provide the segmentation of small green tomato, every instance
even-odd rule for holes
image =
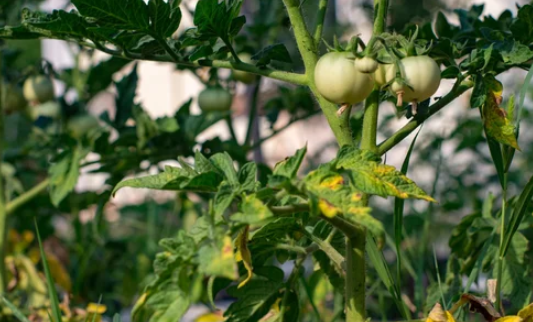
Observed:
[[[371,93],[374,86],[374,81],[372,75],[359,72],[354,66],[353,58],[353,54],[345,52],[331,52],[322,56],[319,60],[315,68],[315,83],[319,93],[330,102],[342,105],[348,104],[352,105],[362,101]]]
[[[237,81],[239,81],[245,84],[249,84],[253,83],[256,79],[256,75],[247,72],[235,70],[233,70],[232,73],[232,77]],[[238,55],[238,56],[241,61],[245,63],[252,64],[252,58],[251,60],[252,55],[248,53],[242,53]]]
[[[374,78],[377,85],[381,87],[395,79],[396,69],[394,65],[395,64],[378,64],[378,67],[374,74]]]
[[[205,112],[222,111],[227,111],[231,109],[232,102],[233,98],[231,94],[226,90],[222,88],[218,87],[208,87],[199,94],[198,99],[198,104],[201,110]]]
[[[99,124],[98,120],[93,116],[88,114],[82,114],[84,115],[79,115],[72,118],[68,120],[67,125],[67,129],[71,135],[75,138],[81,138],[93,129],[98,128]]]
[[[403,102],[421,102],[431,97],[436,92],[439,87],[441,79],[441,72],[439,66],[433,59],[428,56],[411,56],[403,59],[398,63],[401,71],[402,76],[409,86],[403,86],[400,89],[400,85],[391,87],[392,94],[396,94],[403,91]]]
[[[46,76],[42,75],[38,75],[29,77],[25,82],[23,88],[23,92],[26,100],[34,104],[41,104],[53,100],[55,96],[54,93],[54,87],[51,79]]]
[[[357,70],[362,73],[368,74],[369,73],[373,73],[377,70],[378,66],[378,62],[374,59],[369,57],[363,57],[363,58],[355,60],[354,65]]]
[[[15,112],[22,111],[27,106],[27,102],[23,95],[22,91],[18,86],[10,84],[4,83],[3,87],[5,96],[4,105],[4,109],[5,113],[10,114]]]

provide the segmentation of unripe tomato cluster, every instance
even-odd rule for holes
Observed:
[[[375,84],[380,87],[388,85],[391,93],[398,97],[398,104],[401,105],[405,102],[412,102],[414,107],[418,103],[430,98],[438,89],[441,79],[439,66],[430,56],[414,56],[402,58],[397,64],[381,64],[369,57],[357,58],[350,52],[331,52],[322,56],[315,67],[315,83],[319,93],[330,102],[341,105],[351,105],[363,101],[371,92]],[[401,75],[401,82],[396,79],[397,75]],[[398,72],[396,66],[400,68]]]

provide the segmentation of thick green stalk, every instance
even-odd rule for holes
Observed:
[[[4,294],[6,290],[7,282],[6,266],[5,265],[6,250],[7,220],[7,214],[5,204],[5,193],[3,179],[0,170],[0,294]],[[5,133],[4,120],[4,89],[3,82],[0,78],[0,167],[3,162],[3,149]],[[0,51],[0,71],[2,70],[3,60],[3,55]]]
[[[307,78],[307,84],[317,99],[320,106],[337,140],[339,146],[349,145],[353,145],[349,120],[349,113],[344,113],[341,117],[337,116],[337,106],[323,98],[319,93],[315,85],[314,78],[314,69],[318,59],[317,47],[314,40],[310,34],[305,23],[299,7],[299,1],[291,0],[283,0],[289,16],[296,40],[298,48],[302,57],[306,71],[305,74]]]
[[[365,256],[366,238],[366,229],[363,227],[359,227],[352,235],[347,235],[346,244],[346,261],[347,265],[345,285],[346,291],[346,322],[364,322],[366,319],[366,307],[365,303],[366,295],[366,260]],[[363,123],[363,131],[362,135],[361,148],[373,151],[377,151],[376,143],[378,119],[379,101],[379,91],[376,87],[365,102],[365,111]],[[384,32],[388,1],[386,0],[374,0],[374,19],[373,38]],[[368,206],[368,195],[363,200]]]
[[[49,179],[46,179],[32,188],[11,201],[7,203],[5,208],[8,215],[12,214],[16,210],[21,206],[25,204],[35,197],[43,191],[49,186]]]
[[[503,183],[503,195],[501,215],[500,237],[499,252],[497,253],[496,277],[497,281],[496,286],[496,297],[495,306],[498,311],[501,307],[501,289],[504,264],[505,264],[504,258],[503,251],[505,236],[504,234],[505,228],[507,201],[507,185],[508,175],[509,174],[505,173]]]
[[[249,114],[248,123],[245,140],[243,144],[245,146],[249,146],[252,139],[252,135],[254,128],[255,119],[257,116],[258,102],[258,98],[260,90],[261,83],[261,79],[262,78],[258,77],[254,86],[253,90],[250,104],[249,109]]]

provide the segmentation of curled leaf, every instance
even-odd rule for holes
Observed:
[[[429,313],[426,322],[455,322],[455,320],[453,316],[449,311],[445,311],[442,307],[440,303],[436,303],[435,305]]]
[[[249,229],[248,224],[239,234],[235,242],[235,245],[237,249],[235,256],[236,261],[238,262],[242,261],[248,273],[246,279],[241,282],[237,287],[240,288],[247,284],[251,280],[253,271],[252,260],[251,252],[248,247]]]

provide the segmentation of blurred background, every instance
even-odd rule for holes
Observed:
[[[57,208],[50,206],[45,195],[19,209],[10,221],[12,244],[24,244],[24,235],[32,231],[33,217],[37,216],[47,247],[57,260],[54,270],[57,277],[73,295],[73,301],[79,303],[102,302],[109,313],[128,312],[152,271],[151,264],[159,248],[157,243],[161,238],[170,236],[197,216],[198,212],[194,197],[173,193],[123,189],[114,197],[102,203],[102,194],[109,196],[110,174],[98,170],[98,153],[89,153],[85,162],[94,162],[94,167],[85,167],[74,191]],[[417,260],[412,262],[413,273],[444,270],[450,253],[450,232],[464,216],[480,210],[485,199],[491,192],[498,194],[500,189],[497,176],[485,140],[478,111],[469,107],[469,91],[423,125],[411,161],[409,176],[439,201],[439,205],[429,206],[424,202],[406,201],[405,222],[406,231],[405,248]],[[284,129],[260,147],[248,152],[247,157],[270,167],[305,145],[309,148],[303,169],[331,160],[336,155],[337,145],[323,115],[315,112],[285,130],[284,125],[293,120],[296,112],[313,110],[312,106],[303,106],[277,103],[274,113],[272,100],[280,95],[280,82],[262,78],[258,96],[259,113],[254,134],[255,140]],[[153,118],[171,116],[192,98],[191,113],[200,114],[195,98],[205,85],[188,70],[180,70],[171,64],[140,62],[136,64],[138,79],[135,100]],[[483,15],[499,16],[507,10],[516,15],[517,7],[530,1],[406,0],[391,0],[388,24],[391,30],[401,31],[411,24],[422,25],[433,20],[439,11],[454,25],[460,21],[450,7],[468,10],[475,5],[483,5]],[[105,53],[85,53],[74,45],[54,40],[37,41],[8,41],[7,48],[22,51],[11,66],[22,70],[44,59],[57,71],[89,68],[109,59]],[[366,43],[371,35],[372,2],[364,0],[331,0],[325,35],[326,41],[331,42],[334,35],[346,41],[358,33]],[[510,173],[510,195],[520,190],[532,173],[529,164],[533,158],[533,135],[526,130],[533,124],[531,116],[533,90],[527,94],[520,142],[523,152],[518,153]],[[15,25],[23,7],[39,8],[44,11],[72,8],[69,1],[57,0],[36,1],[26,0],[1,0],[0,8],[3,24]],[[257,86],[236,83],[233,111],[235,132],[239,140],[244,140],[248,124],[248,111]],[[407,122],[405,117],[398,117],[393,104],[385,102],[380,108],[380,128],[378,140],[384,140]],[[108,86],[87,102],[87,111],[95,116],[116,110],[116,87]],[[497,77],[504,85],[504,106],[511,95],[518,93],[526,74],[523,70],[514,69]],[[198,144],[231,138],[226,124],[222,121],[197,135]],[[376,199],[374,215],[385,223],[387,230],[392,231],[393,200]],[[385,156],[386,163],[400,168],[414,133]],[[28,160],[21,163],[17,157],[12,157],[12,163],[24,186],[36,180],[42,173],[27,170]],[[156,172],[165,164],[177,164],[176,155],[140,165],[130,176]],[[287,31],[279,34],[275,40],[286,44],[295,63],[294,70],[302,70],[290,33],[281,19],[280,27]],[[23,121],[16,116],[7,118],[12,145],[24,139]],[[59,78],[55,80],[55,92],[69,103],[78,100],[78,93]],[[250,24],[261,14],[259,3],[273,0],[247,1],[242,6]],[[192,26],[192,18],[187,8],[194,8],[196,1],[183,0],[183,18],[178,34]],[[434,274],[429,274],[416,285],[407,278],[405,288],[429,288],[434,282]],[[134,63],[126,63],[112,77],[117,83],[133,71]],[[307,0],[303,7],[305,17],[313,17],[318,0]],[[424,306],[426,292],[422,291],[412,299],[412,306]],[[446,94],[454,83],[444,79],[436,96]],[[203,311],[202,307],[192,309],[184,321],[191,321]],[[395,256],[392,250],[385,250],[385,256],[393,262]],[[354,124],[362,109],[360,104],[354,110]],[[437,255],[439,267],[434,267],[433,248]],[[370,302],[370,309],[379,312],[376,303]],[[253,32],[248,31],[248,37],[256,41]],[[485,284],[476,285],[482,291]]]

